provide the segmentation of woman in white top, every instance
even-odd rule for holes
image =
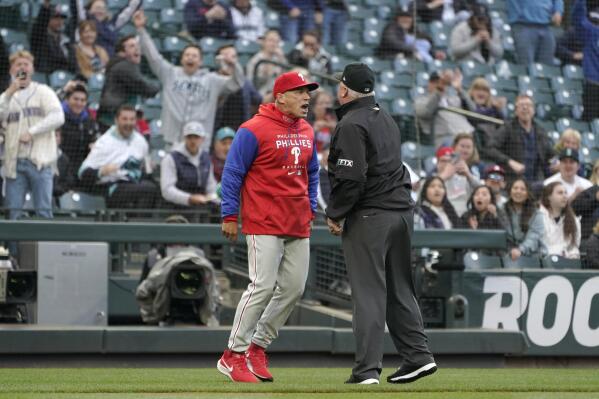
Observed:
[[[460,221],[454,208],[447,198],[445,185],[443,180],[437,176],[426,178],[421,193],[417,212],[419,217],[421,228],[450,229],[460,227]]]
[[[544,234],[542,239],[549,255],[557,255],[575,259],[580,258],[580,254],[579,249],[581,237],[581,231],[580,222],[577,218],[568,202],[568,198],[565,186],[559,182],[554,182],[544,187],[541,202],[540,212],[543,216],[544,230]]]

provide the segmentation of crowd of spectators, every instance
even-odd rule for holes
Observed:
[[[201,45],[192,42],[180,50],[178,62],[158,49],[140,0],[130,0],[119,10],[110,14],[105,0],[73,0],[68,15],[63,8],[43,0],[31,30],[31,52],[19,51],[8,57],[5,44],[0,41],[0,116],[4,137],[3,176],[5,187],[4,201],[12,219],[21,217],[26,192],[31,194],[38,216],[50,218],[56,198],[72,189],[103,196],[109,208],[190,208],[218,202],[218,188],[226,155],[239,125],[257,111],[260,104],[272,101],[271,91],[274,80],[290,63],[305,75],[333,73],[334,46],[341,47],[348,41],[349,5],[343,0],[268,0],[269,7],[280,12],[281,30],[267,29],[264,10],[250,1],[187,0],[182,16],[187,32],[198,41],[206,38],[230,40],[215,51],[215,68],[207,69]],[[427,91],[414,98],[414,114],[420,133],[434,145],[433,167],[413,179],[420,227],[427,228],[506,229],[512,258],[553,254],[575,259],[597,241],[599,212],[599,162],[586,180],[581,134],[572,128],[564,130],[554,147],[541,123],[535,119],[536,108],[532,93],[521,94],[511,100],[494,94],[490,82],[483,75],[466,81],[459,68],[434,68],[441,61],[491,66],[503,58],[502,30],[494,24],[487,8],[472,0],[433,0],[401,5],[381,30],[381,41],[373,53],[384,60],[411,58],[426,65],[429,71]],[[596,44],[599,39],[599,15],[582,0],[575,1],[570,28],[557,41],[551,27],[562,25],[563,5],[561,0],[506,0],[507,20],[512,28],[517,62],[553,65],[557,56],[563,62],[581,64],[586,78],[583,85],[584,119],[599,118],[599,55]],[[308,119],[314,128],[321,169],[320,205],[325,208],[328,196],[326,161],[329,143],[337,122],[334,94],[324,88],[313,95]],[[48,74],[61,70],[78,75],[57,93],[48,86],[31,80],[36,72]],[[156,96],[160,99],[160,123],[149,126],[140,109],[131,106]],[[446,48],[437,47],[435,38],[419,28],[420,22],[450,27]],[[232,40],[238,38],[260,43],[260,50],[242,61]],[[99,75],[104,77],[97,111],[89,107],[91,92],[85,81]],[[165,143],[158,158],[151,160],[152,136],[160,136]],[[136,34],[119,33],[130,22]],[[488,118],[473,117],[459,110],[473,112]],[[144,62],[155,79],[142,72]]]

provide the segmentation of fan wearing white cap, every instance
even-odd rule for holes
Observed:
[[[199,206],[217,200],[216,189],[217,184],[214,175],[210,156],[208,152],[202,149],[207,135],[206,129],[201,123],[192,121],[184,125],[182,132],[183,142],[176,144],[171,152],[163,160],[161,164],[161,192],[164,199],[175,206],[186,207]]]

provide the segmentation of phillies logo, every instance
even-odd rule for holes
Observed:
[[[297,75],[301,80],[305,82],[305,78],[303,77],[302,73],[297,73]]]
[[[296,166],[299,162],[299,157],[301,154],[301,149],[298,147],[293,147],[291,150],[291,154],[295,156],[294,164],[296,164]]]

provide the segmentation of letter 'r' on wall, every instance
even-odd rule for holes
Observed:
[[[565,337],[569,330],[574,302],[574,291],[572,285],[568,279],[562,276],[549,276],[539,281],[535,286],[531,294],[530,299],[526,330],[529,339],[535,344],[539,346],[552,346],[560,342]],[[555,320],[553,325],[546,328],[543,322],[546,309],[547,297],[552,294],[557,297],[557,305],[555,313]]]
[[[590,322],[591,308],[594,296],[599,295],[599,277],[594,277],[589,279],[579,288],[576,301],[572,323],[572,328],[574,336],[577,342],[586,347],[595,347],[599,346],[599,327],[594,329],[590,327]]]
[[[488,276],[485,280],[483,288],[483,294],[495,294],[485,301],[483,315],[482,328],[498,329],[502,328],[506,330],[519,331],[518,318],[525,312],[528,302],[528,289],[525,283],[519,277],[511,276]],[[502,299],[504,294],[511,296],[511,301],[508,306],[502,307]]]

